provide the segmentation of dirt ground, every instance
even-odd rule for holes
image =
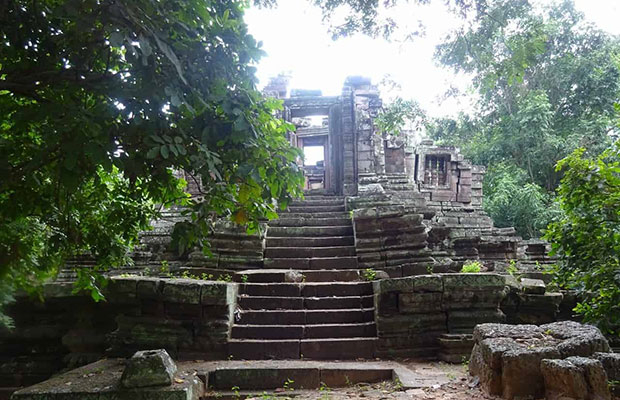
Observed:
[[[410,399],[433,400],[482,400],[499,399],[498,397],[488,396],[481,391],[478,384],[468,375],[465,365],[451,364],[439,362],[418,362],[405,360],[400,362],[408,367],[407,368],[425,376],[425,387],[404,389],[398,383],[390,382],[385,382],[374,384],[358,384],[343,388],[332,388],[324,387],[315,391],[296,392],[288,397],[284,389],[249,398],[255,400],[269,400],[277,396],[278,400],[285,398],[300,400],[343,400],[347,399],[364,400],[391,400]],[[436,383],[428,385],[429,380]]]
[[[348,388],[342,388],[328,389],[305,393],[294,397],[294,399],[313,400],[343,400],[347,399],[382,400],[418,399],[433,400],[457,400],[471,399],[475,400],[488,399],[497,399],[496,397],[488,396],[483,393],[476,387],[470,387],[466,381],[459,380],[458,382],[450,383],[442,385],[436,388],[412,389],[404,390],[394,386],[392,383],[388,383],[368,385],[358,385]],[[255,397],[255,400],[267,399],[270,397]]]

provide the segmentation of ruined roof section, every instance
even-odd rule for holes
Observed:
[[[327,96],[306,95],[302,96],[291,97],[284,100],[284,105],[290,109],[293,117],[302,117],[314,115],[325,115],[329,114],[329,109],[340,102],[339,96]],[[295,91],[291,92],[295,94]]]

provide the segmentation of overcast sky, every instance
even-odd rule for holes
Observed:
[[[417,100],[433,116],[451,115],[470,108],[466,98],[450,98],[441,102],[440,98],[452,85],[465,91],[470,83],[467,77],[454,75],[451,71],[439,67],[432,58],[436,44],[453,28],[459,25],[458,19],[446,11],[442,1],[434,1],[428,6],[405,5],[396,10],[398,16],[397,21],[403,29],[416,29],[418,20],[424,21],[426,31],[424,37],[403,43],[389,43],[380,39],[371,39],[361,35],[336,41],[332,40],[321,20],[321,12],[306,0],[280,0],[277,9],[251,9],[247,11],[246,18],[250,31],[256,39],[263,42],[263,48],[267,53],[258,66],[258,76],[262,87],[270,78],[281,72],[290,72],[292,76],[290,88],[319,89],[326,95],[338,95],[346,77],[350,75],[361,75],[370,77],[376,84],[387,76],[401,85],[401,90],[384,93],[384,98],[396,95]],[[586,19],[593,22],[601,28],[614,34],[620,34],[620,0],[575,0],[577,8],[585,13]],[[540,3],[547,0],[535,0]]]

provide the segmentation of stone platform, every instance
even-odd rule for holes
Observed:
[[[189,361],[177,363],[178,369],[172,387],[150,387],[128,390],[121,387],[120,380],[126,361],[122,359],[105,359],[60,375],[38,384],[21,390],[15,393],[12,399],[17,400],[164,400],[196,400],[206,398],[234,398],[235,393],[261,393],[267,391],[277,393],[279,389],[285,388],[292,394],[299,391],[317,389],[324,387],[334,388],[388,381],[394,382],[403,390],[437,387],[450,381],[451,373],[446,372],[445,365],[434,363],[379,361],[345,362],[300,361],[296,360],[223,361]]]
[[[138,389],[125,389],[121,387],[120,380],[125,367],[125,359],[105,359],[54,377],[43,382],[15,392],[10,399],[17,400],[156,400],[198,400],[204,395],[204,384],[194,373],[191,369],[180,367],[171,386],[159,387],[149,387]]]

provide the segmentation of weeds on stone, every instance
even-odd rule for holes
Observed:
[[[509,266],[507,267],[506,272],[510,275],[514,277],[518,280],[520,277],[519,270],[516,264],[516,260],[512,259],[509,262]]]
[[[466,372],[469,370],[469,363],[470,361],[468,357],[464,355],[461,360],[461,364],[465,373]]]
[[[463,264],[461,271],[461,273],[478,273],[480,272],[482,268],[482,264],[478,261],[470,261]]]
[[[228,274],[219,275],[217,278],[212,274],[203,273],[199,276],[193,274],[186,270],[179,277],[185,279],[202,280],[211,281],[228,282],[232,282],[232,275]]]
[[[293,386],[292,385],[294,384],[294,380],[287,378],[283,385],[283,388],[287,391],[293,391],[295,390]]]
[[[397,377],[393,379],[394,384],[394,388],[397,390],[401,390],[403,389],[403,385],[401,380]]]
[[[248,276],[247,274],[243,274],[242,276],[241,274],[241,282],[243,283],[247,283],[248,281]]]
[[[240,388],[237,386],[233,386],[231,389],[232,392],[235,399],[240,399],[241,397],[240,392]]]
[[[321,394],[320,399],[323,400],[329,400],[330,396],[331,389],[323,382],[320,383],[319,391]]]
[[[372,268],[367,268],[362,271],[362,276],[364,280],[369,281],[373,281],[375,280],[377,275],[377,271]]]

